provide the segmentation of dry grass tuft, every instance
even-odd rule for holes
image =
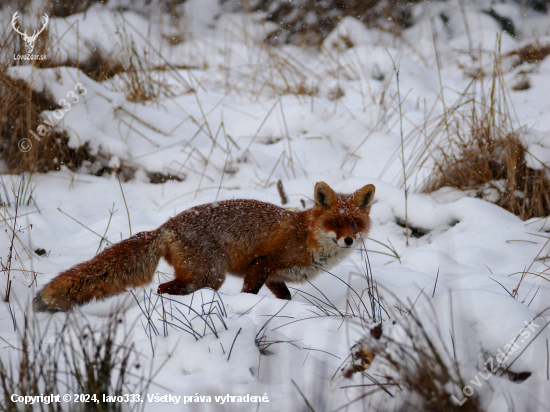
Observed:
[[[466,191],[471,195],[490,201],[517,215],[523,220],[550,215],[550,181],[547,176],[545,168],[533,169],[526,164],[527,151],[520,140],[520,131],[512,130],[508,122],[501,122],[497,118],[503,114],[497,111],[493,100],[489,106],[479,106],[471,101],[469,114],[465,115],[457,113],[449,122],[450,135],[445,147],[438,148],[438,153],[435,157],[434,173],[431,174],[423,188],[424,192],[432,192],[444,187],[451,187]]]
[[[534,44],[529,44],[518,50],[509,53],[508,56],[518,56],[518,59],[514,62],[513,66],[514,68],[521,65],[525,63],[533,64],[541,61],[549,55],[550,55],[550,44],[545,45],[541,45],[537,40]]]
[[[426,133],[426,143],[420,153],[412,157],[409,171],[433,163],[433,170],[421,188],[423,192],[432,192],[444,187],[451,187],[466,191],[470,195],[490,201],[517,215],[523,220],[550,215],[550,180],[547,174],[548,167],[529,154],[523,142],[524,129],[514,127],[509,92],[503,78],[501,54],[496,51],[491,83],[485,90],[482,77],[481,82],[472,82],[473,87],[480,87],[480,91],[463,92],[454,106],[446,108],[434,127],[427,123],[420,133]],[[540,47],[537,52],[519,54],[526,62],[542,55]]]
[[[5,172],[11,173],[32,172],[38,172],[42,173],[58,170],[64,165],[74,172],[85,165],[91,174],[100,176],[104,173],[122,175],[123,181],[128,181],[134,177],[137,167],[123,163],[117,168],[109,167],[110,154],[101,151],[96,154],[92,153],[86,143],[75,149],[68,146],[69,137],[64,130],[52,129],[46,125],[41,114],[44,110],[52,111],[61,107],[54,102],[53,98],[47,91],[37,92],[27,83],[20,79],[14,79],[5,72],[0,72],[0,98],[3,103],[0,109],[0,156],[4,159],[6,166]],[[169,180],[183,181],[186,175],[180,173],[147,171],[151,183],[163,183]]]
[[[21,39],[8,24],[3,27],[6,41],[0,45],[0,97],[2,104],[0,111],[0,155],[5,161],[6,166],[3,172],[18,173],[25,171],[32,172],[46,172],[66,166],[76,172],[84,163],[93,174],[104,165],[95,166],[97,155],[91,153],[87,143],[76,149],[68,147],[69,137],[64,131],[47,126],[41,113],[45,110],[53,111],[60,108],[46,89],[41,92],[33,90],[32,85],[8,75],[8,68],[18,63],[12,59],[13,53],[22,53],[23,47]],[[54,63],[55,59],[38,60],[29,62],[40,69],[61,66],[77,67],[94,80],[100,82],[119,76],[115,85],[133,102],[142,102],[154,99],[161,95],[173,96],[173,92],[166,82],[166,75],[159,71],[152,71],[150,62],[146,61],[137,51],[123,21],[118,32],[121,49],[119,53],[113,56],[108,56],[100,50],[88,45],[91,55],[85,62],[67,61],[62,64]],[[53,56],[55,52],[47,29],[35,44],[34,54]],[[171,179],[183,179],[170,173],[149,172],[151,183],[161,183]],[[124,167],[119,170],[106,170],[118,174],[122,172],[124,180],[131,179],[137,169],[132,167]],[[57,6],[73,4],[67,1],[55,4]],[[92,3],[88,2],[86,8]]]
[[[429,193],[447,186],[474,192],[476,197],[488,200],[519,216],[522,220],[527,220],[533,217],[541,217],[550,215],[550,181],[547,176],[544,169],[536,170],[527,166],[525,160],[527,152],[514,133],[501,136],[494,136],[490,128],[482,124],[472,130],[472,134],[457,142],[459,153],[442,153],[441,159],[436,165],[435,175],[429,179],[424,190]]]
[[[115,58],[119,63],[112,63],[112,67],[116,67],[119,80],[119,87],[115,86],[118,91],[125,93],[128,101],[136,103],[154,100],[161,96],[165,96],[169,98],[176,96],[171,85],[169,85],[167,78],[171,71],[174,70],[169,64],[165,64],[160,67],[154,63],[155,58],[161,55],[160,51],[156,49],[150,44],[143,50],[137,50],[134,36],[139,34],[131,31],[133,27],[129,27],[123,17],[120,21],[116,19],[118,41],[120,49]],[[152,70],[154,66],[157,70]],[[190,92],[188,88],[185,92]]]
[[[153,72],[142,67],[138,61],[132,61],[130,68],[119,74],[120,79],[124,85],[123,87],[127,92],[126,97],[128,101],[135,103],[140,103],[148,101],[155,100],[160,96],[174,97],[175,95],[170,86],[163,78],[163,75],[159,72]]]
[[[103,396],[123,396],[128,393],[140,394],[143,400],[151,384],[151,376],[146,375],[146,367],[141,366],[142,358],[135,348],[130,331],[123,331],[124,325],[121,314],[115,313],[110,316],[107,322],[100,328],[74,317],[67,317],[59,330],[49,323],[45,326],[34,318],[24,317],[24,325],[18,329],[16,344],[6,347],[7,355],[0,359],[0,412],[44,410],[62,410],[52,406],[56,403],[38,403],[39,407],[21,407],[12,399],[12,394],[23,396],[36,396],[54,394],[70,394],[71,400],[76,403],[75,394],[83,394],[77,397],[80,402],[85,402],[86,408],[69,407],[65,410],[96,411],[120,411],[122,403],[106,403]]]
[[[58,108],[53,99],[47,92],[35,92],[31,86],[22,80],[12,78],[5,73],[0,73],[0,98],[3,103],[0,110],[0,154],[6,163],[7,172],[18,173],[25,171],[36,172],[46,172],[52,170],[59,170],[63,164],[72,170],[78,169],[84,160],[92,160],[93,156],[89,154],[88,148],[86,144],[76,149],[71,148],[67,145],[69,139],[65,132],[54,130],[50,131],[38,141],[31,133],[31,131],[40,137],[37,132],[38,126],[46,127],[40,114],[43,110],[54,110]],[[26,152],[19,149],[25,145],[24,139],[29,139],[32,144],[30,150]]]

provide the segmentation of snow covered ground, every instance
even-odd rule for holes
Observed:
[[[24,228],[15,244],[20,259],[12,263],[11,307],[19,329],[15,332],[7,303],[0,319],[3,363],[16,358],[25,315],[40,322],[47,345],[65,321],[67,314],[32,314],[29,305],[34,293],[58,273],[97,254],[102,234],[112,243],[160,225],[170,217],[193,206],[217,200],[251,198],[281,204],[275,182],[282,180],[291,208],[311,207],[315,181],[325,181],[338,192],[350,193],[371,182],[376,188],[367,260],[361,250],[310,285],[293,285],[291,302],[278,300],[264,287],[257,296],[239,293],[243,280],[229,277],[216,295],[208,289],[162,302],[152,292],[170,277],[171,268],[163,261],[153,285],[124,295],[81,307],[69,316],[100,331],[118,306],[140,362],[158,373],[142,395],[173,395],[161,406],[167,410],[297,410],[306,407],[305,397],[316,411],[404,410],[422,402],[403,387],[387,386],[387,393],[357,372],[347,379],[341,369],[349,367],[350,349],[373,328],[366,272],[369,265],[384,307],[382,328],[388,354],[412,343],[406,338],[412,311],[452,371],[457,364],[465,387],[449,384],[445,388],[465,409],[475,396],[484,411],[545,411],[550,401],[548,330],[550,291],[546,263],[549,222],[542,218],[526,221],[490,203],[449,188],[428,195],[416,192],[430,172],[429,162],[421,169],[407,165],[408,199],[406,206],[402,181],[400,108],[403,114],[404,160],[415,158],[424,143],[424,133],[414,133],[471,89],[473,71],[492,73],[496,44],[500,49],[515,129],[522,125],[533,168],[550,159],[550,58],[514,68],[508,53],[530,43],[550,44],[550,18],[510,2],[496,5],[495,11],[514,20],[519,38],[500,33],[500,25],[485,12],[489,3],[452,0],[415,5],[415,24],[399,39],[345,17],[319,50],[287,46],[271,49],[261,42],[272,23],[263,23],[261,14],[221,14],[216,1],[187,0],[179,29],[164,14],[148,20],[131,10],[117,16],[106,6],[95,4],[84,14],[50,19],[50,33],[57,51],[50,57],[60,62],[85,56],[96,46],[107,56],[118,56],[129,38],[151,68],[168,64],[177,69],[150,73],[168,84],[171,93],[140,104],[127,101],[125,83],[118,77],[98,84],[74,68],[35,69],[30,66],[11,67],[9,74],[27,80],[36,90],[49,89],[57,102],[73,90],[82,92],[66,113],[43,112],[69,135],[71,148],[89,142],[90,150],[110,153],[109,166],[129,165],[138,169],[134,178],[120,185],[115,175],[96,176],[63,170],[31,177],[36,205],[19,207],[18,227]],[[399,378],[379,354],[365,372],[384,384],[388,375]],[[529,378],[513,382],[509,375],[484,371],[489,359],[503,360],[512,372]],[[183,180],[151,185],[145,171],[177,175]],[[160,397],[140,404],[123,403],[123,410],[158,410]],[[178,319],[193,318],[191,309],[204,315],[191,321],[196,335],[177,328]],[[404,219],[423,236],[406,239]],[[10,245],[9,228],[0,241],[3,257]],[[511,88],[527,76],[531,87],[520,92]],[[17,187],[19,176],[2,176],[6,187]],[[158,332],[154,333],[145,313],[152,313],[149,301],[159,310],[150,317]],[[22,266],[37,273],[36,281],[16,270]],[[47,255],[24,254],[23,244],[31,250],[45,249]],[[172,46],[166,38],[181,35],[184,41]],[[9,21],[14,10],[2,9],[2,21]],[[13,203],[1,213],[7,218],[16,212]],[[526,271],[515,298],[510,296]],[[486,77],[477,87],[486,88],[490,82]]]

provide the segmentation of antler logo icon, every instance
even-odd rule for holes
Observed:
[[[16,23],[18,18],[18,12],[17,10],[13,17],[11,23],[15,31],[20,34],[25,42],[25,47],[27,54],[31,54],[33,52],[34,46],[39,34],[45,29],[49,19],[48,14],[47,16],[46,12],[44,16],[45,20],[41,29],[39,30],[34,30],[33,36],[28,36],[26,32],[22,32],[16,27]]]

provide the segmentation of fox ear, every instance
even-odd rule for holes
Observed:
[[[355,203],[358,208],[364,211],[369,212],[374,198],[375,191],[375,187],[371,184],[369,184],[360,189],[355,193],[353,198]]]
[[[314,192],[315,202],[315,209],[330,209],[335,202],[337,197],[333,190],[324,182],[318,182],[315,186]]]

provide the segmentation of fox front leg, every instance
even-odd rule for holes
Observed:
[[[261,256],[253,260],[251,264],[247,268],[244,278],[244,282],[242,292],[248,293],[257,294],[261,288],[265,283],[267,279],[272,273],[269,262],[267,257]]]
[[[284,282],[285,281],[279,281],[267,280],[266,285],[270,290],[278,299],[291,300],[291,294],[288,288]]]

